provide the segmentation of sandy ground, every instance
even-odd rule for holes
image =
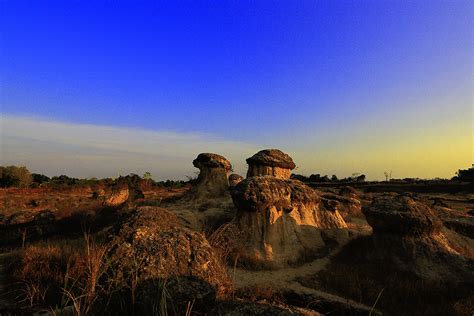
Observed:
[[[321,299],[327,301],[340,303],[352,306],[360,310],[370,311],[371,307],[338,296],[327,292],[306,287],[300,284],[296,279],[313,275],[322,270],[331,260],[327,257],[309,262],[298,267],[289,267],[284,269],[267,271],[251,271],[238,268],[234,269],[230,269],[229,273],[233,276],[235,288],[256,287],[266,288],[270,287],[276,290],[291,290],[299,294],[312,296],[316,302]],[[330,256],[335,254],[341,248],[337,248]]]

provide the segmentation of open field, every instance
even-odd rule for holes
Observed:
[[[27,189],[9,188],[0,190],[0,309],[2,315],[52,311],[78,314],[119,313],[248,315],[252,314],[351,315],[381,314],[386,315],[471,315],[474,297],[474,234],[474,196],[472,185],[449,182],[443,184],[426,182],[420,185],[397,183],[343,183],[304,183],[278,176],[251,177],[229,188],[225,170],[203,162],[200,177],[192,182],[178,187],[165,187],[134,182],[105,185],[73,185]],[[400,214],[391,222],[388,213]],[[286,189],[295,193],[287,201]]]

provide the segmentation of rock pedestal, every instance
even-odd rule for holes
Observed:
[[[291,175],[291,170],[295,168],[296,166],[291,157],[288,155],[277,149],[267,149],[258,152],[254,155],[246,160],[249,166],[247,174],[247,178],[255,176],[263,176],[267,175],[272,176],[283,179],[289,179]]]
[[[202,153],[193,161],[193,165],[200,170],[196,185],[192,192],[197,199],[210,199],[221,196],[228,190],[229,184],[227,176],[232,169],[230,162],[224,157],[217,154],[209,153]]]
[[[324,231],[348,227],[336,209],[323,201],[318,193],[298,180],[282,179],[271,176],[255,176],[246,179],[231,189],[232,198],[237,208],[235,223],[243,233],[245,242],[240,259],[255,264],[260,264],[271,267],[280,267],[290,264],[312,259],[320,253],[325,251],[328,246],[324,238]]]

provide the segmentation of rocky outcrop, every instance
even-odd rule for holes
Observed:
[[[369,224],[373,229],[375,233],[390,233],[402,235],[410,235],[417,236],[428,235],[439,232],[442,226],[442,223],[431,208],[427,205],[420,202],[416,201],[411,197],[406,195],[399,195],[395,197],[389,196],[382,196],[377,198],[369,205],[363,208],[363,211]]]
[[[246,179],[231,189],[232,198],[238,210],[234,221],[243,233],[245,242],[240,259],[249,263],[262,264],[269,267],[279,267],[313,258],[325,250],[328,245],[325,239],[325,232],[336,229],[346,228],[347,226],[340,214],[330,202],[322,200],[318,193],[298,180],[282,179],[269,176],[254,176]]]
[[[336,202],[336,207],[339,212],[343,217],[346,220],[352,217],[363,217],[361,209],[363,208],[361,202],[355,195],[351,194],[348,196],[338,195],[330,193],[326,193],[322,195],[326,199]]]
[[[229,183],[230,186],[234,186],[241,182],[243,179],[243,177],[237,174],[231,174],[228,179]]]
[[[474,262],[462,254],[460,241],[467,238],[461,238],[453,231],[445,229],[429,203],[408,194],[384,195],[375,198],[372,204],[362,207],[368,223],[373,227],[373,234],[352,240],[335,255],[325,269],[319,272],[317,277],[309,277],[306,282],[317,279],[314,288],[326,287],[331,290],[335,290],[350,299],[356,299],[365,304],[370,304],[383,287],[385,297],[390,299],[380,301],[377,307],[384,315],[413,315],[417,314],[442,315],[463,315],[462,311],[471,310],[466,306],[472,306],[474,279]],[[362,290],[354,291],[355,286]]]
[[[116,207],[120,206],[124,204],[129,200],[130,194],[129,187],[126,185],[113,189],[112,193],[106,199],[103,203],[104,206],[109,207]]]
[[[211,246],[202,234],[180,226],[177,216],[159,207],[140,207],[127,216],[115,226],[110,240],[111,248],[109,255],[110,260],[113,264],[111,270],[114,274],[114,279],[127,282],[133,280],[139,285],[159,279],[165,279],[175,276],[192,276],[200,279],[215,287],[218,294],[222,294],[228,289],[229,281],[226,268],[216,256]]]
[[[221,196],[226,192],[229,186],[228,177],[227,179],[228,174],[232,169],[230,162],[224,157],[220,155],[211,153],[202,153],[193,161],[193,165],[200,170],[200,172],[196,184],[191,193],[195,199],[210,199]]]
[[[291,157],[285,153],[277,149],[266,149],[260,151],[251,157],[246,160],[249,166],[248,168],[247,177],[260,176],[270,175],[279,178],[285,179],[289,179],[291,175],[291,170],[295,168],[296,166]]]
[[[350,186],[343,186],[339,191],[339,195],[352,198],[356,198],[358,197],[360,193],[357,190]]]
[[[229,191],[229,186],[228,175],[232,169],[230,162],[224,157],[220,155],[209,153],[202,153],[193,161],[193,165],[200,170],[198,177],[190,190],[180,199],[163,205],[177,214],[184,226],[199,231],[214,229],[223,224],[231,221],[235,213],[235,209]]]

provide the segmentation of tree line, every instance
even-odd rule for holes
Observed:
[[[103,186],[113,185],[119,183],[139,184],[144,187],[150,187],[154,186],[172,188],[182,187],[188,183],[192,183],[194,179],[189,178],[188,181],[176,180],[154,181],[150,172],[147,172],[142,176],[132,173],[125,176],[120,176],[117,178],[104,178],[100,179],[94,178],[76,178],[63,175],[49,177],[43,174],[36,173],[32,173],[24,166],[0,166],[0,188],[11,188],[9,187],[24,188],[49,187],[58,188],[70,186],[94,185]]]

